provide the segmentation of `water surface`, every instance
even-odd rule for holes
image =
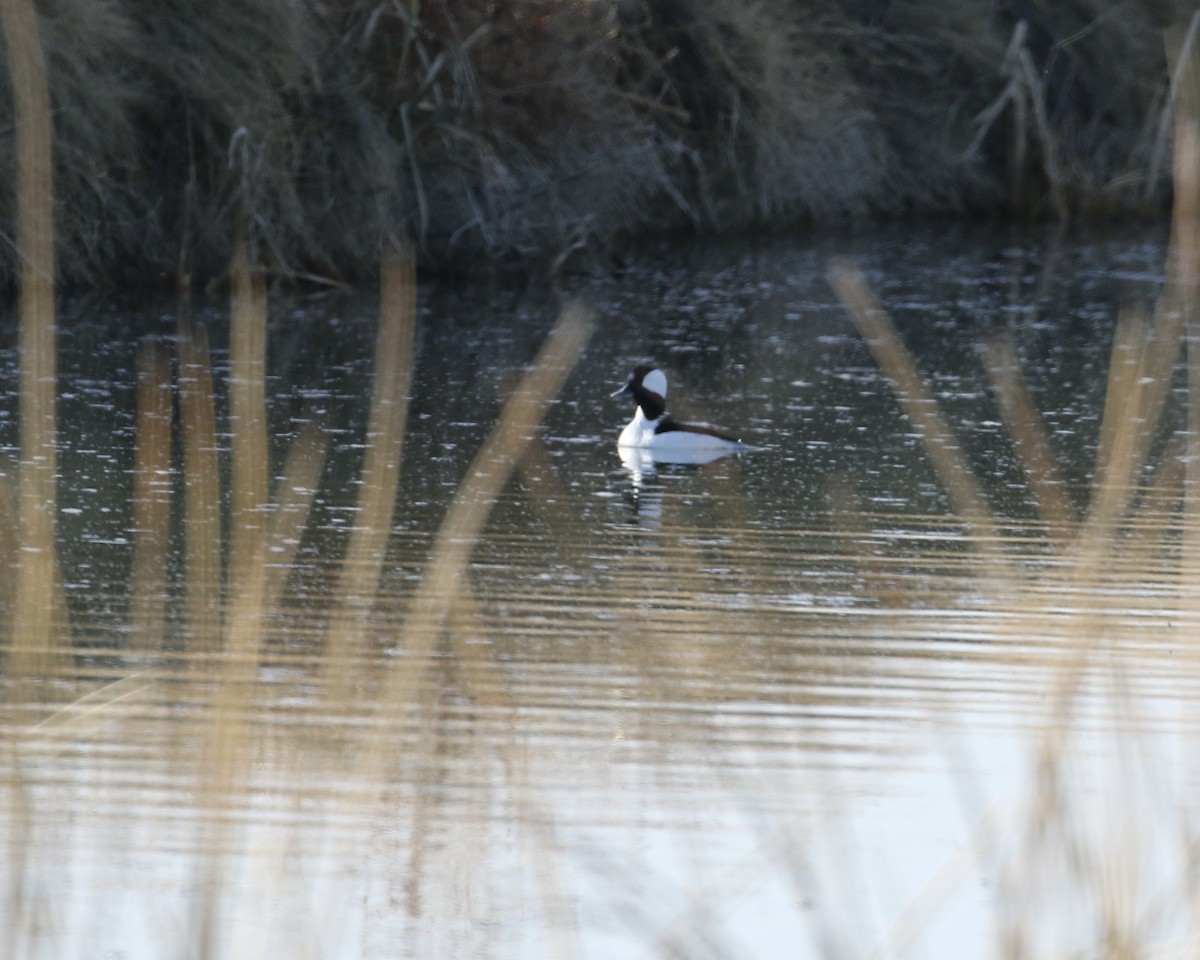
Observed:
[[[533,296],[422,288],[417,356],[398,495],[377,596],[344,610],[343,555],[359,513],[377,307],[368,297],[273,298],[267,373],[270,477],[277,479],[307,422],[329,442],[311,510],[279,576],[281,594],[250,657],[204,650],[185,608],[181,465],[176,424],[161,636],[145,647],[132,630],[138,332],[157,329],[172,348],[174,307],[70,304],[61,320],[59,550],[68,626],[46,671],[6,677],[5,835],[9,866],[3,923],[11,956],[159,957],[188,949],[213,957],[966,956],[1181,943],[1195,928],[1181,838],[1193,837],[1198,686],[1186,468],[1190,443],[1184,352],[1115,521],[1093,524],[1117,315],[1159,296],[1165,247],[1156,230],[1083,240],[932,229],[772,243],[748,249],[697,246],[647,258],[615,278],[578,284],[596,305],[598,329],[474,543],[446,630],[419,643],[407,618],[450,504],[509,393],[553,322],[556,304]],[[986,528],[962,515],[892,386],[825,278],[837,257],[853,257],[890,313],[986,502]],[[645,356],[667,369],[672,412],[735,430],[754,450],[706,465],[628,470],[613,446],[630,409],[607,396]],[[1051,517],[989,375],[1007,343],[1053,457],[1061,511]],[[212,340],[222,456],[227,458],[225,314],[215,305],[201,312]],[[18,457],[15,396],[0,398],[0,452],[10,484]],[[330,664],[332,634],[357,637],[345,664]],[[16,383],[12,345],[0,357],[7,384]]]

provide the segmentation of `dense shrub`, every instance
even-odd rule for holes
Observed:
[[[1169,81],[1164,30],[1187,26],[1182,0],[1121,4],[1104,0],[922,0],[896,5],[844,0],[509,0],[157,0],[57,0],[42,6],[42,30],[55,108],[57,224],[62,274],[73,284],[157,282],[182,271],[203,279],[223,271],[235,233],[245,230],[266,266],[281,272],[351,280],[373,273],[380,244],[392,238],[415,239],[426,266],[464,271],[554,266],[576,250],[599,253],[642,233],[680,229],[715,231],[857,216],[964,212],[1033,216],[1159,209],[1166,189],[1161,130]],[[0,177],[13,183],[11,101],[5,72],[0,71]],[[0,228],[12,236],[13,196],[0,192]]]

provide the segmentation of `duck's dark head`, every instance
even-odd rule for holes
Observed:
[[[645,363],[635,366],[626,385],[611,395],[615,397],[633,397],[647,419],[656,420],[664,414],[666,406],[667,382],[665,374],[653,364]]]

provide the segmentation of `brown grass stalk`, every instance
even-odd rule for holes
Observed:
[[[996,533],[989,506],[980,486],[957,441],[887,313],[874,295],[861,271],[846,262],[837,262],[830,268],[829,281],[860,332],[880,367],[892,383],[894,393],[908,419],[920,437],[938,478],[948,493],[954,511],[967,526],[982,552],[995,550]]]
[[[1180,566],[1180,582],[1181,600],[1190,634],[1195,635],[1200,617],[1200,525],[1200,319],[1194,316],[1189,317],[1187,347],[1187,385],[1188,395],[1186,457],[1184,463],[1182,514],[1183,545]]]
[[[1174,73],[1173,91],[1176,95],[1174,171],[1175,188],[1168,276],[1187,332],[1187,384],[1188,388],[1187,451],[1184,469],[1182,518],[1183,540],[1180,575],[1181,606],[1194,634],[1200,613],[1200,516],[1200,339],[1200,319],[1196,303],[1200,295],[1200,73],[1194,39],[1200,17],[1198,13],[1192,20]]]
[[[1082,612],[1072,620],[1064,639],[1064,657],[1050,681],[1046,705],[1046,721],[1042,726],[1035,753],[1036,778],[1033,802],[1022,836],[1031,860],[1037,857],[1046,836],[1066,836],[1065,767],[1073,734],[1072,720],[1078,696],[1090,666],[1104,653],[1111,601],[1099,594],[1116,551],[1116,539],[1129,507],[1165,397],[1174,357],[1178,352],[1179,317],[1160,305],[1152,327],[1138,312],[1122,315],[1114,341],[1101,432],[1101,443],[1088,516],[1069,552],[1066,589],[1083,599]],[[1023,933],[1017,916],[1005,934],[1017,945]]]
[[[1174,199],[1165,289],[1149,322],[1139,312],[1122,315],[1114,342],[1091,507],[1082,539],[1082,552],[1091,552],[1098,541],[1110,537],[1127,508],[1134,485],[1148,458],[1150,446],[1168,394],[1184,331],[1195,313],[1200,249],[1200,102],[1193,44],[1186,40],[1173,77],[1175,108]]]
[[[229,411],[232,457],[230,586],[241,590],[249,571],[262,566],[268,500],[268,468],[269,448],[266,413],[265,386],[267,307],[265,283],[261,270],[251,264],[245,243],[238,243],[231,266],[232,293],[231,299]]]
[[[263,613],[269,615],[280,602],[310,515],[321,473],[325,463],[329,439],[327,424],[320,418],[306,421],[290,449],[274,497],[274,506],[267,527],[267,567],[263,603]]]
[[[1196,69],[1194,50],[1178,73],[1180,92],[1176,113],[1175,196],[1166,286],[1150,324],[1139,313],[1122,316],[1115,336],[1091,511],[1075,547],[1071,571],[1074,589],[1085,596],[1101,583],[1114,552],[1114,540],[1148,451],[1170,383],[1183,329],[1195,334],[1195,288],[1197,276],[1198,200],[1200,196],[1200,98],[1196,98]],[[1099,600],[1089,602],[1069,633],[1069,656],[1054,676],[1048,700],[1048,716],[1037,747],[1034,804],[1022,834],[1028,861],[1035,861],[1050,836],[1069,846],[1073,841],[1064,783],[1074,705],[1087,668],[1101,651],[1106,632],[1105,604]],[[1181,559],[1181,604],[1185,622],[1195,611],[1197,476],[1193,457],[1185,467],[1183,515],[1184,543]],[[1109,954],[1123,956],[1136,952],[1129,942],[1136,924],[1124,911],[1129,896],[1113,897],[1100,891]],[[1189,341],[1188,451],[1193,454],[1200,425],[1200,380]],[[1018,914],[1003,932],[1013,954],[1025,950],[1025,934]]]
[[[140,670],[93,690],[62,706],[42,721],[24,732],[18,745],[27,752],[31,762],[42,763],[76,745],[80,739],[95,735],[101,727],[115,722],[122,717],[121,710],[126,707],[130,714],[142,714],[161,674],[155,669]]]
[[[182,438],[183,515],[186,600],[186,635],[194,653],[213,653],[219,648],[221,617],[221,512],[220,469],[211,361],[205,328],[183,318],[179,324],[177,334],[179,403]]]
[[[1112,347],[1088,517],[1081,534],[1083,543],[1091,545],[1110,539],[1125,510],[1138,469],[1135,463],[1143,437],[1149,429],[1141,420],[1140,415],[1145,404],[1144,359],[1149,327],[1141,310],[1124,312],[1118,322]]]
[[[1197,14],[1180,53],[1173,77],[1173,92],[1175,96],[1173,174],[1174,187],[1170,249],[1168,256],[1168,278],[1178,297],[1184,301],[1185,306],[1193,306],[1200,273],[1200,173],[1196,165],[1200,157],[1200,73],[1197,69],[1197,53],[1191,37],[1200,14]]]
[[[52,156],[52,129],[49,92],[36,12],[32,0],[1,0],[0,25],[4,37],[14,101],[17,165],[17,248],[20,256],[19,293],[20,402],[19,553],[10,672],[36,674],[47,669],[55,632],[54,585],[57,575],[55,536],[56,489],[56,388],[55,281]]]
[[[423,577],[399,634],[406,656],[393,660],[373,701],[371,731],[345,784],[341,802],[354,806],[377,798],[389,781],[389,770],[396,761],[396,739],[386,734],[404,725],[421,701],[421,687],[435,645],[453,620],[471,614],[472,601],[466,583],[468,561],[493,507],[533,437],[542,418],[581,355],[593,327],[591,311],[576,302],[567,306],[529,369],[506,402],[499,419],[469,467],[435,539]],[[426,854],[423,820],[426,805],[419,801],[412,813],[414,847],[409,851],[412,864],[411,902],[418,903],[420,868]],[[435,732],[424,725],[423,733],[427,739]]]
[[[130,637],[133,648],[145,651],[160,647],[163,641],[167,584],[167,561],[170,521],[171,483],[172,374],[169,353],[158,339],[146,339],[139,350],[133,506],[133,561],[131,575]]]
[[[1079,523],[1076,513],[1067,495],[1065,483],[1060,471],[1042,419],[1030,393],[1011,337],[1005,333],[990,338],[982,345],[981,354],[992,390],[997,399],[1004,422],[1022,465],[1041,518],[1057,536],[1063,536],[1073,532]]]
[[[230,347],[230,419],[232,458],[230,562],[222,636],[223,665],[217,724],[228,705],[231,709],[244,694],[237,688],[253,680],[262,630],[267,581],[266,562],[269,449],[266,418],[265,375],[267,304],[263,273],[251,265],[244,244],[238,248],[231,266],[232,281]],[[221,771],[233,768],[221,763]]]
[[[267,303],[263,273],[252,265],[245,244],[239,244],[231,264],[230,395],[230,427],[232,434],[232,495],[229,578],[221,641],[221,668],[198,781],[205,809],[211,811],[211,846],[197,868],[204,895],[197,900],[195,924],[197,955],[202,958],[218,956],[219,933],[223,926],[217,892],[224,869],[222,860],[232,826],[225,815],[243,767],[264,619],[264,604],[267,592],[266,521],[268,506],[268,448],[265,397],[265,374]]]
[[[52,132],[49,92],[36,12],[31,0],[0,0],[0,25],[6,49],[14,103],[17,168],[16,196],[19,267],[20,432],[15,589],[10,657],[6,668],[10,676],[38,675],[49,671],[56,630],[66,631],[66,610],[57,597],[58,576],[55,537],[57,450],[54,225],[53,221]],[[21,943],[27,940],[37,904],[27,873],[34,854],[31,810],[18,763],[12,763],[13,775],[8,781],[9,825],[15,832],[9,859],[7,899],[16,912],[4,935],[8,955],[17,955]]]
[[[352,674],[353,660],[362,653],[366,621],[374,605],[397,495],[412,376],[416,310],[416,287],[415,268],[411,250],[392,250],[384,255],[381,266],[380,317],[376,344],[372,399],[356,519],[340,575],[323,660],[325,676],[338,678],[333,690],[344,690],[344,683]]]
[[[430,654],[457,604],[471,554],[491,511],[548,408],[581,355],[593,328],[591,311],[577,302],[566,307],[532,365],[508,400],[497,423],[472,462],[440,528],[418,589],[399,635],[406,655],[392,664],[376,702],[376,723],[389,726],[400,725],[410,714]],[[362,755],[352,784],[383,784],[382,770],[391,762],[394,749],[388,737],[375,735]]]
[[[0,618],[0,649],[6,649],[11,642],[16,594],[16,572],[19,548],[19,513],[18,484],[7,475],[0,477],[0,611],[5,612]]]
[[[1167,99],[1160,116],[1150,158],[1148,174],[1145,181],[1144,200],[1150,203],[1158,179],[1163,156],[1168,145],[1173,120],[1177,129],[1180,115],[1178,103],[1183,79],[1192,59],[1192,52],[1200,25],[1200,10],[1192,15],[1186,32],[1174,42],[1170,30],[1168,34],[1167,52],[1170,69],[1170,82]],[[1178,159],[1178,148],[1172,158]],[[1184,113],[1191,109],[1185,105]]]

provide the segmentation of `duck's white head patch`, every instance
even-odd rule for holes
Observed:
[[[642,386],[647,390],[657,394],[665,400],[667,393],[667,379],[664,373],[659,369],[655,368],[646,373],[642,381]]]

